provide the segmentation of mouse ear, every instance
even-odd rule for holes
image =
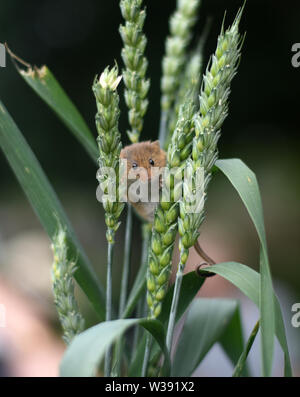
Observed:
[[[157,140],[153,142],[152,141],[151,145],[155,146],[160,149],[160,144],[159,140]]]
[[[127,152],[127,148],[126,147],[124,148],[120,151],[120,158],[124,158],[125,159],[127,157],[128,153]]]

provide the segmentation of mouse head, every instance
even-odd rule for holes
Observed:
[[[127,173],[132,179],[136,179],[140,178],[144,182],[151,180],[155,175],[157,170],[156,166],[160,168],[165,167],[166,163],[166,155],[165,151],[160,148],[159,141],[152,142],[148,141],[133,144],[126,147],[121,151],[120,156],[121,159],[127,159]]]

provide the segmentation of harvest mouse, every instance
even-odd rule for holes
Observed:
[[[160,148],[159,141],[151,142],[152,141],[147,141],[129,145],[122,149],[120,155],[121,159],[127,160],[127,168],[128,188],[135,181],[139,180],[140,184],[148,184],[148,191],[150,194],[150,183],[160,178],[160,169],[166,166],[166,152]],[[145,220],[149,222],[153,222],[155,209],[157,205],[157,202],[144,202],[140,200],[131,200],[132,195],[128,195],[128,200],[133,206],[138,214]],[[159,185],[160,181],[158,181]]]
[[[147,141],[129,145],[122,149],[119,157],[127,161],[127,167],[126,174],[128,187],[139,178],[142,183],[146,183],[148,184],[155,179],[160,177],[160,170],[166,166],[166,152],[160,148],[159,141],[151,142],[152,141]],[[131,201],[128,196],[128,200],[132,205],[138,214],[145,220],[152,223],[154,219],[155,210],[158,202],[153,202]],[[203,264],[213,265],[215,263],[204,251],[197,240],[194,247],[199,256],[200,256],[207,262]],[[159,180],[159,186],[161,189],[161,180]],[[206,274],[205,277],[209,277]]]

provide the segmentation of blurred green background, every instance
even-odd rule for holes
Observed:
[[[219,146],[220,158],[240,157],[257,175],[262,193],[272,272],[276,283],[286,291],[287,302],[285,308],[287,319],[291,317],[291,303],[300,302],[299,231],[300,214],[299,207],[300,184],[299,179],[300,120],[299,116],[300,70],[291,66],[292,45],[300,41],[299,19],[300,15],[300,1],[275,2],[270,0],[248,0],[240,29],[247,32],[238,74],[233,82],[229,116],[224,125]],[[94,76],[116,60],[121,66],[120,51],[122,45],[117,26],[122,22],[117,1],[100,0],[40,0],[34,1],[2,0],[0,7],[0,42],[7,42],[12,51],[31,64],[47,65],[70,96],[94,132],[95,103],[91,88]],[[101,279],[105,281],[105,230],[102,207],[96,200],[96,168],[81,146],[17,74],[8,56],[7,67],[0,69],[0,91],[1,99],[27,139],[58,194]],[[29,282],[39,277],[38,265],[33,266],[28,259],[37,246],[36,236],[45,236],[5,159],[0,152],[0,179],[1,183],[0,210],[0,273],[14,285],[16,280],[28,276]],[[258,243],[254,230],[236,194],[220,175],[216,175],[210,187],[207,205],[207,215],[202,237],[218,260],[236,260],[258,269]],[[160,105],[160,86],[161,60],[164,50],[164,40],[168,32],[168,17],[175,6],[175,0],[162,1],[146,0],[147,18],[145,28],[148,39],[147,52],[151,82],[149,111],[146,116],[142,139],[157,139]],[[214,48],[226,8],[226,25],[230,24],[241,4],[241,0],[203,0],[199,19],[195,31],[195,45],[208,15],[214,19],[205,50],[205,66]],[[118,235],[119,242],[115,261],[114,288],[116,301],[122,266],[123,225]],[[134,268],[139,265],[140,233],[138,221],[134,220]],[[120,128],[126,145],[127,113],[122,98]],[[19,266],[10,266],[12,245],[20,253]],[[21,242],[30,235],[33,240],[27,245]],[[292,330],[299,340],[300,329]],[[90,322],[96,321],[91,312]],[[26,269],[21,265],[26,261]],[[46,249],[49,261],[50,254]]]

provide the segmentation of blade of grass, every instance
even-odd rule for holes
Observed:
[[[233,262],[227,262],[214,265],[208,268],[204,268],[200,271],[218,274],[232,283],[238,288],[251,300],[259,307],[260,300],[259,299],[259,290],[261,275],[249,267],[239,263]],[[286,338],[285,329],[280,306],[276,296],[273,292],[273,299],[275,303],[275,332],[284,354],[285,362],[284,375],[288,377],[292,376],[292,371],[289,354],[289,351]]]
[[[165,355],[166,358],[165,363],[164,374],[168,376],[170,365],[170,361],[165,344],[165,334],[163,326],[158,320],[142,319],[122,319],[101,323],[88,329],[74,338],[65,353],[61,364],[60,371],[61,376],[74,377],[91,376],[95,376],[99,365],[105,354],[105,352],[109,347],[115,341],[131,327],[135,325],[139,325],[143,327],[156,339]]]
[[[75,278],[93,305],[102,320],[105,318],[105,302],[103,289],[84,251],[76,237],[74,232],[61,204],[57,196],[40,165],[38,161],[22,134],[0,100],[0,146],[4,153],[21,186],[45,230],[51,239],[55,236],[58,226],[58,222],[67,232],[68,251],[71,259],[77,258],[77,263],[78,269],[75,274]]]
[[[24,80],[38,95],[54,112],[75,137],[83,146],[94,162],[97,164],[97,160],[99,155],[96,143],[92,133],[76,107],[72,102],[68,96],[47,66],[42,66],[41,68],[33,67],[29,64],[18,57],[7,47],[7,49],[19,74]],[[20,67],[21,64],[27,68],[25,69]]]
[[[235,313],[238,309],[238,305],[237,301],[228,299],[216,299],[198,298],[193,301],[187,315],[178,343],[172,366],[171,376],[191,376],[211,348],[221,337],[230,323]]]
[[[177,323],[181,318],[196,295],[202,286],[206,278],[199,277],[196,272],[189,272],[183,276],[181,292],[179,299],[175,322]],[[157,318],[166,326],[167,326],[174,290],[175,285],[173,284],[168,290],[163,303],[162,308],[161,315]]]
[[[227,355],[231,361],[234,366],[235,366],[239,359],[244,348],[244,341],[242,325],[240,313],[240,308],[238,307],[230,323],[221,337],[219,341],[224,351]],[[241,372],[242,376],[249,376],[249,371],[245,363]]]
[[[259,295],[260,301],[259,306],[261,315],[261,336],[262,372],[264,376],[271,376],[274,349],[275,319],[273,293],[273,288],[268,256],[262,204],[259,188],[255,174],[239,159],[229,159],[227,160],[218,160],[216,163],[217,167],[222,171],[232,184],[237,191],[245,206],[253,222],[260,240],[261,247],[260,252],[260,272],[261,276],[259,289],[260,293]]]

